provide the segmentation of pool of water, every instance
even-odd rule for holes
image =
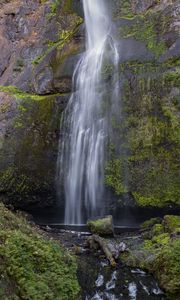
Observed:
[[[167,214],[173,214],[180,215],[180,209],[176,209],[166,208],[162,209],[154,208],[151,209],[147,208],[127,207],[119,208],[117,207],[116,209],[112,210],[110,208],[106,210],[106,215],[109,214],[113,215],[114,225],[117,227],[122,227],[137,228],[144,221],[154,217],[162,217]],[[43,208],[39,208],[28,210],[28,211],[33,217],[36,223],[41,224],[49,224],[58,225],[62,226],[64,223],[64,207],[62,206],[53,206],[55,207]],[[86,224],[87,220],[87,216],[84,216],[84,222],[82,223]]]

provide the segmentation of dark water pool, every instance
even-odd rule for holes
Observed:
[[[118,208],[112,210],[110,208],[106,210],[106,214],[110,214],[113,215],[113,218],[115,226],[120,226],[124,227],[135,228],[139,227],[140,224],[146,220],[153,217],[162,217],[167,214],[176,214],[180,215],[180,208],[176,209],[167,208],[161,209],[156,208],[150,209],[146,208],[126,207],[120,208],[116,207]],[[35,222],[41,224],[64,224],[64,207],[60,206],[53,206],[55,207],[45,208],[39,208],[28,210],[29,213],[33,215]],[[82,223],[86,224],[87,220],[87,216],[84,216],[84,222]]]

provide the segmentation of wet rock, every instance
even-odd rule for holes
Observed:
[[[114,234],[113,220],[112,216],[107,216],[103,218],[98,218],[94,220],[88,220],[87,225],[91,233],[100,235],[101,236],[113,236]]]
[[[16,207],[25,208],[35,205],[41,207],[52,205],[55,200],[54,175],[56,171],[56,164],[59,133],[59,127],[61,111],[68,98],[57,96],[42,96],[40,97],[29,94],[18,94],[12,95],[17,91],[10,88],[8,93],[0,92],[0,110],[3,114],[0,114],[0,194],[6,195],[5,203],[12,204]]]
[[[108,242],[108,247],[115,258],[115,259],[119,259],[118,258],[120,254],[121,253],[122,253],[129,250],[127,246],[124,242],[121,242],[118,244],[112,241],[110,242]]]
[[[4,71],[5,71],[8,66],[9,61],[11,54],[11,50],[9,46],[9,42],[3,37],[0,36],[0,75],[1,77]]]

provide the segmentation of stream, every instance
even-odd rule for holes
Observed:
[[[66,230],[67,229],[52,228],[48,226],[42,228],[44,229],[61,242],[68,250],[76,253],[78,260],[78,264],[77,277],[82,290],[81,297],[77,300],[152,300],[164,300],[167,298],[159,287],[153,276],[140,269],[126,267],[119,261],[115,269],[110,266],[108,261],[100,250],[93,252],[87,248],[86,240],[90,233],[86,232],[81,232]],[[135,244],[138,244],[139,238],[138,232],[132,233],[123,233],[110,240],[115,241],[124,241],[128,240]]]

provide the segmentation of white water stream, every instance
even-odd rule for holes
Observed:
[[[73,91],[66,109],[63,115],[63,119],[61,129],[63,136],[60,141],[58,163],[58,173],[57,186],[61,186],[59,183],[63,175],[64,180],[65,206],[65,224],[82,224],[83,220],[82,215],[85,213],[88,218],[103,213],[101,203],[103,199],[104,185],[104,170],[107,139],[108,137],[108,116],[111,112],[112,106],[112,98],[114,102],[118,94],[117,74],[117,70],[119,58],[115,39],[112,33],[112,23],[108,8],[105,0],[83,0],[84,13],[86,32],[86,51],[81,57],[75,69],[73,77]],[[107,83],[104,78],[104,74],[108,69],[112,69],[113,74],[111,79],[112,85],[111,98],[108,104],[108,109],[103,110],[104,100],[107,95],[106,87]]]

